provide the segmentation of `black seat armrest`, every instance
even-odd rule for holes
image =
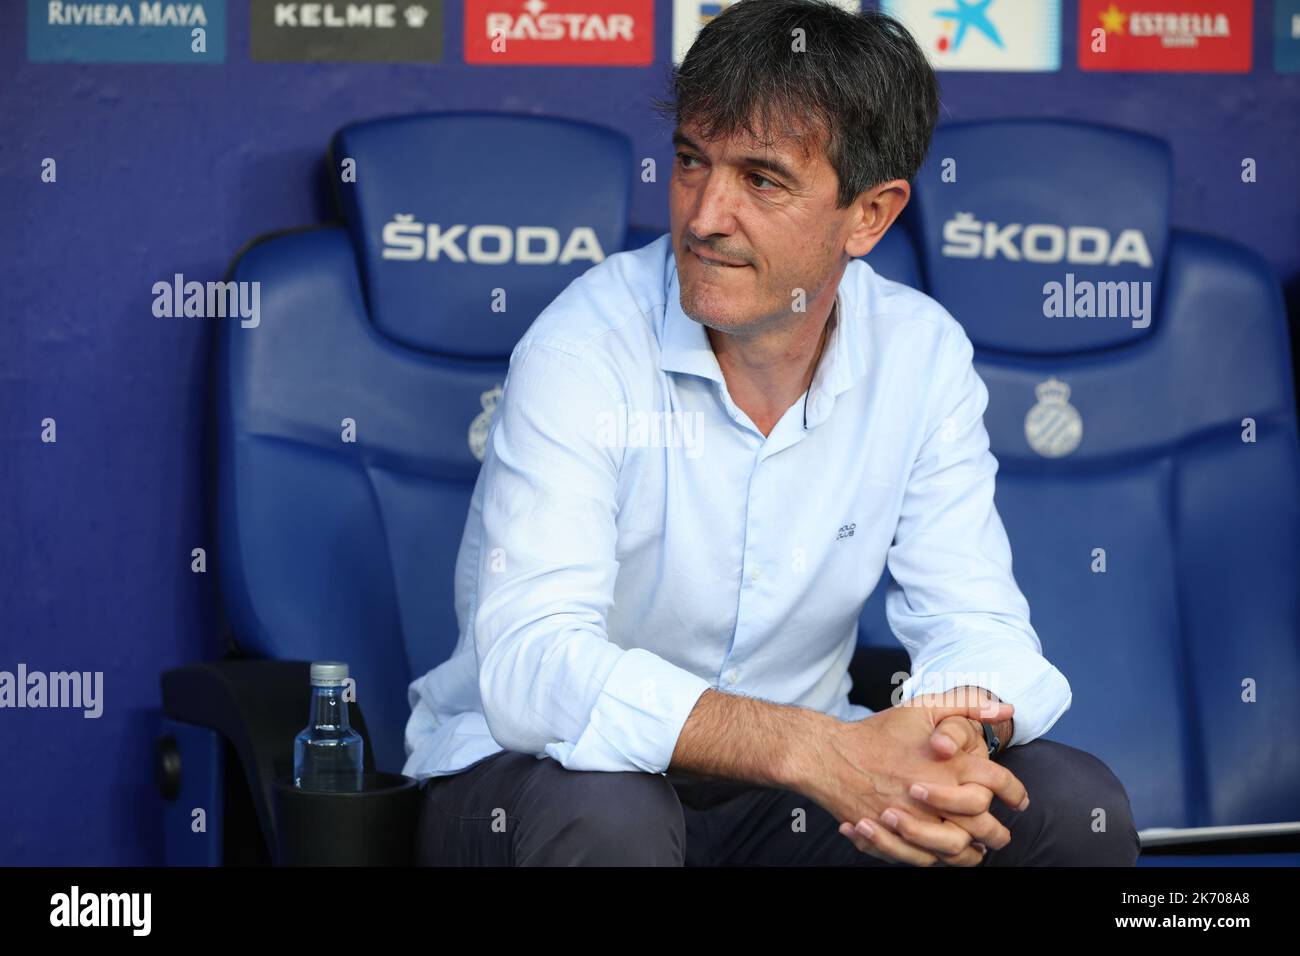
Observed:
[[[176,720],[209,728],[221,734],[232,746],[242,766],[267,847],[276,846],[273,801],[275,779],[291,776],[294,738],[307,725],[310,702],[310,662],[248,659],[195,663],[168,670],[161,675],[163,713]],[[349,716],[352,726],[364,737],[364,771],[374,772],[373,752],[359,704],[350,701]]]
[[[893,675],[899,672],[910,673],[911,665],[909,653],[902,647],[883,647],[858,645],[849,666],[849,673],[853,683],[849,695],[850,703],[866,706],[876,713],[892,707],[891,695],[898,685],[892,682]]]

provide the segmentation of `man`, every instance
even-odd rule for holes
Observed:
[[[935,77],[912,38],[890,18],[795,0],[743,0],[706,25],[673,79],[676,157],[670,188],[671,232],[643,249],[612,256],[567,287],[516,345],[466,523],[454,581],[461,636],[451,659],[411,684],[406,773],[425,780],[419,856],[422,864],[880,865],[1133,864],[1139,848],[1126,793],[1112,772],[1092,755],[1040,738],[1070,705],[1069,683],[1041,654],[993,499],[996,467],[982,419],[988,398],[961,325],[932,298],[878,276],[863,260],[902,211],[934,130],[938,101]],[[895,706],[877,714],[847,701],[858,618],[887,563],[893,577],[886,603],[890,625],[911,655],[913,669]]]

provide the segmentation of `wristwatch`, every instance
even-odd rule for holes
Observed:
[[[988,755],[991,759],[997,754],[1001,746],[1001,742],[995,731],[992,723],[988,722],[981,722],[985,739],[988,746]]]

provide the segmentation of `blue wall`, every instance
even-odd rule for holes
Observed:
[[[230,0],[225,64],[207,66],[28,64],[23,4],[8,2],[0,13],[0,118],[0,209],[4,209],[0,375],[0,669],[104,671],[106,704],[99,720],[60,710],[0,710],[0,863],[112,865],[161,863],[160,801],[152,786],[150,751],[159,701],[158,672],[175,664],[223,654],[210,576],[190,573],[190,549],[210,546],[205,509],[207,358],[214,330],[208,320],[153,317],[151,285],[178,272],[195,279],[219,279],[236,249],[255,235],[332,218],[322,159],[330,135],[346,122],[385,114],[436,109],[508,110],[574,117],[621,129],[664,170],[672,158],[663,127],[643,104],[662,90],[671,41],[671,2],[656,2],[656,67],[644,69],[469,67],[462,64],[460,4],[448,2],[443,66],[250,63],[246,3]],[[1065,0],[1061,73],[1051,74],[943,74],[945,120],[1041,115],[1103,122],[1165,136],[1175,149],[1174,224],[1230,237],[1263,253],[1289,288],[1294,322],[1300,280],[1300,76],[1272,72],[1272,0],[1256,5],[1254,72],[1249,75],[1083,74],[1075,65],[1076,0]],[[632,221],[667,228],[666,182],[639,186]],[[1243,155],[1259,161],[1259,183],[1243,186],[1238,172]],[[58,184],[40,183],[40,162],[47,156],[58,160]],[[57,419],[58,443],[40,442],[40,421]]]

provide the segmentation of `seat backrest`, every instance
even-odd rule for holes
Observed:
[[[920,269],[913,240],[902,222],[895,222],[871,252],[861,258],[869,264],[875,272],[888,279],[913,288],[921,288]]]
[[[976,367],[990,394],[985,420],[998,464],[996,503],[1012,545],[1016,580],[1026,594],[1044,653],[1070,680],[1074,701],[1048,737],[1091,751],[1114,769],[1128,790],[1140,827],[1216,825],[1293,820],[1300,805],[1300,751],[1291,738],[1300,716],[1300,465],[1287,329],[1279,280],[1259,256],[1240,245],[1170,226],[1171,158],[1167,144],[1142,134],[1054,120],[950,124],[938,130],[915,194],[914,220],[926,290],[962,323],[976,349]],[[886,640],[882,581],[863,614],[864,641]]]
[[[222,331],[217,360],[218,511],[221,587],[235,640],[249,654],[281,659],[348,660],[380,770],[401,770],[408,681],[449,657],[459,633],[452,586],[454,565],[488,428],[514,345],[533,319],[571,280],[627,243],[632,159],[631,143],[615,131],[575,122],[528,116],[463,113],[406,116],[355,124],[337,133],[330,154],[344,224],[274,236],[247,247],[232,266],[232,280],[260,285],[260,322],[252,328],[233,321]]]

